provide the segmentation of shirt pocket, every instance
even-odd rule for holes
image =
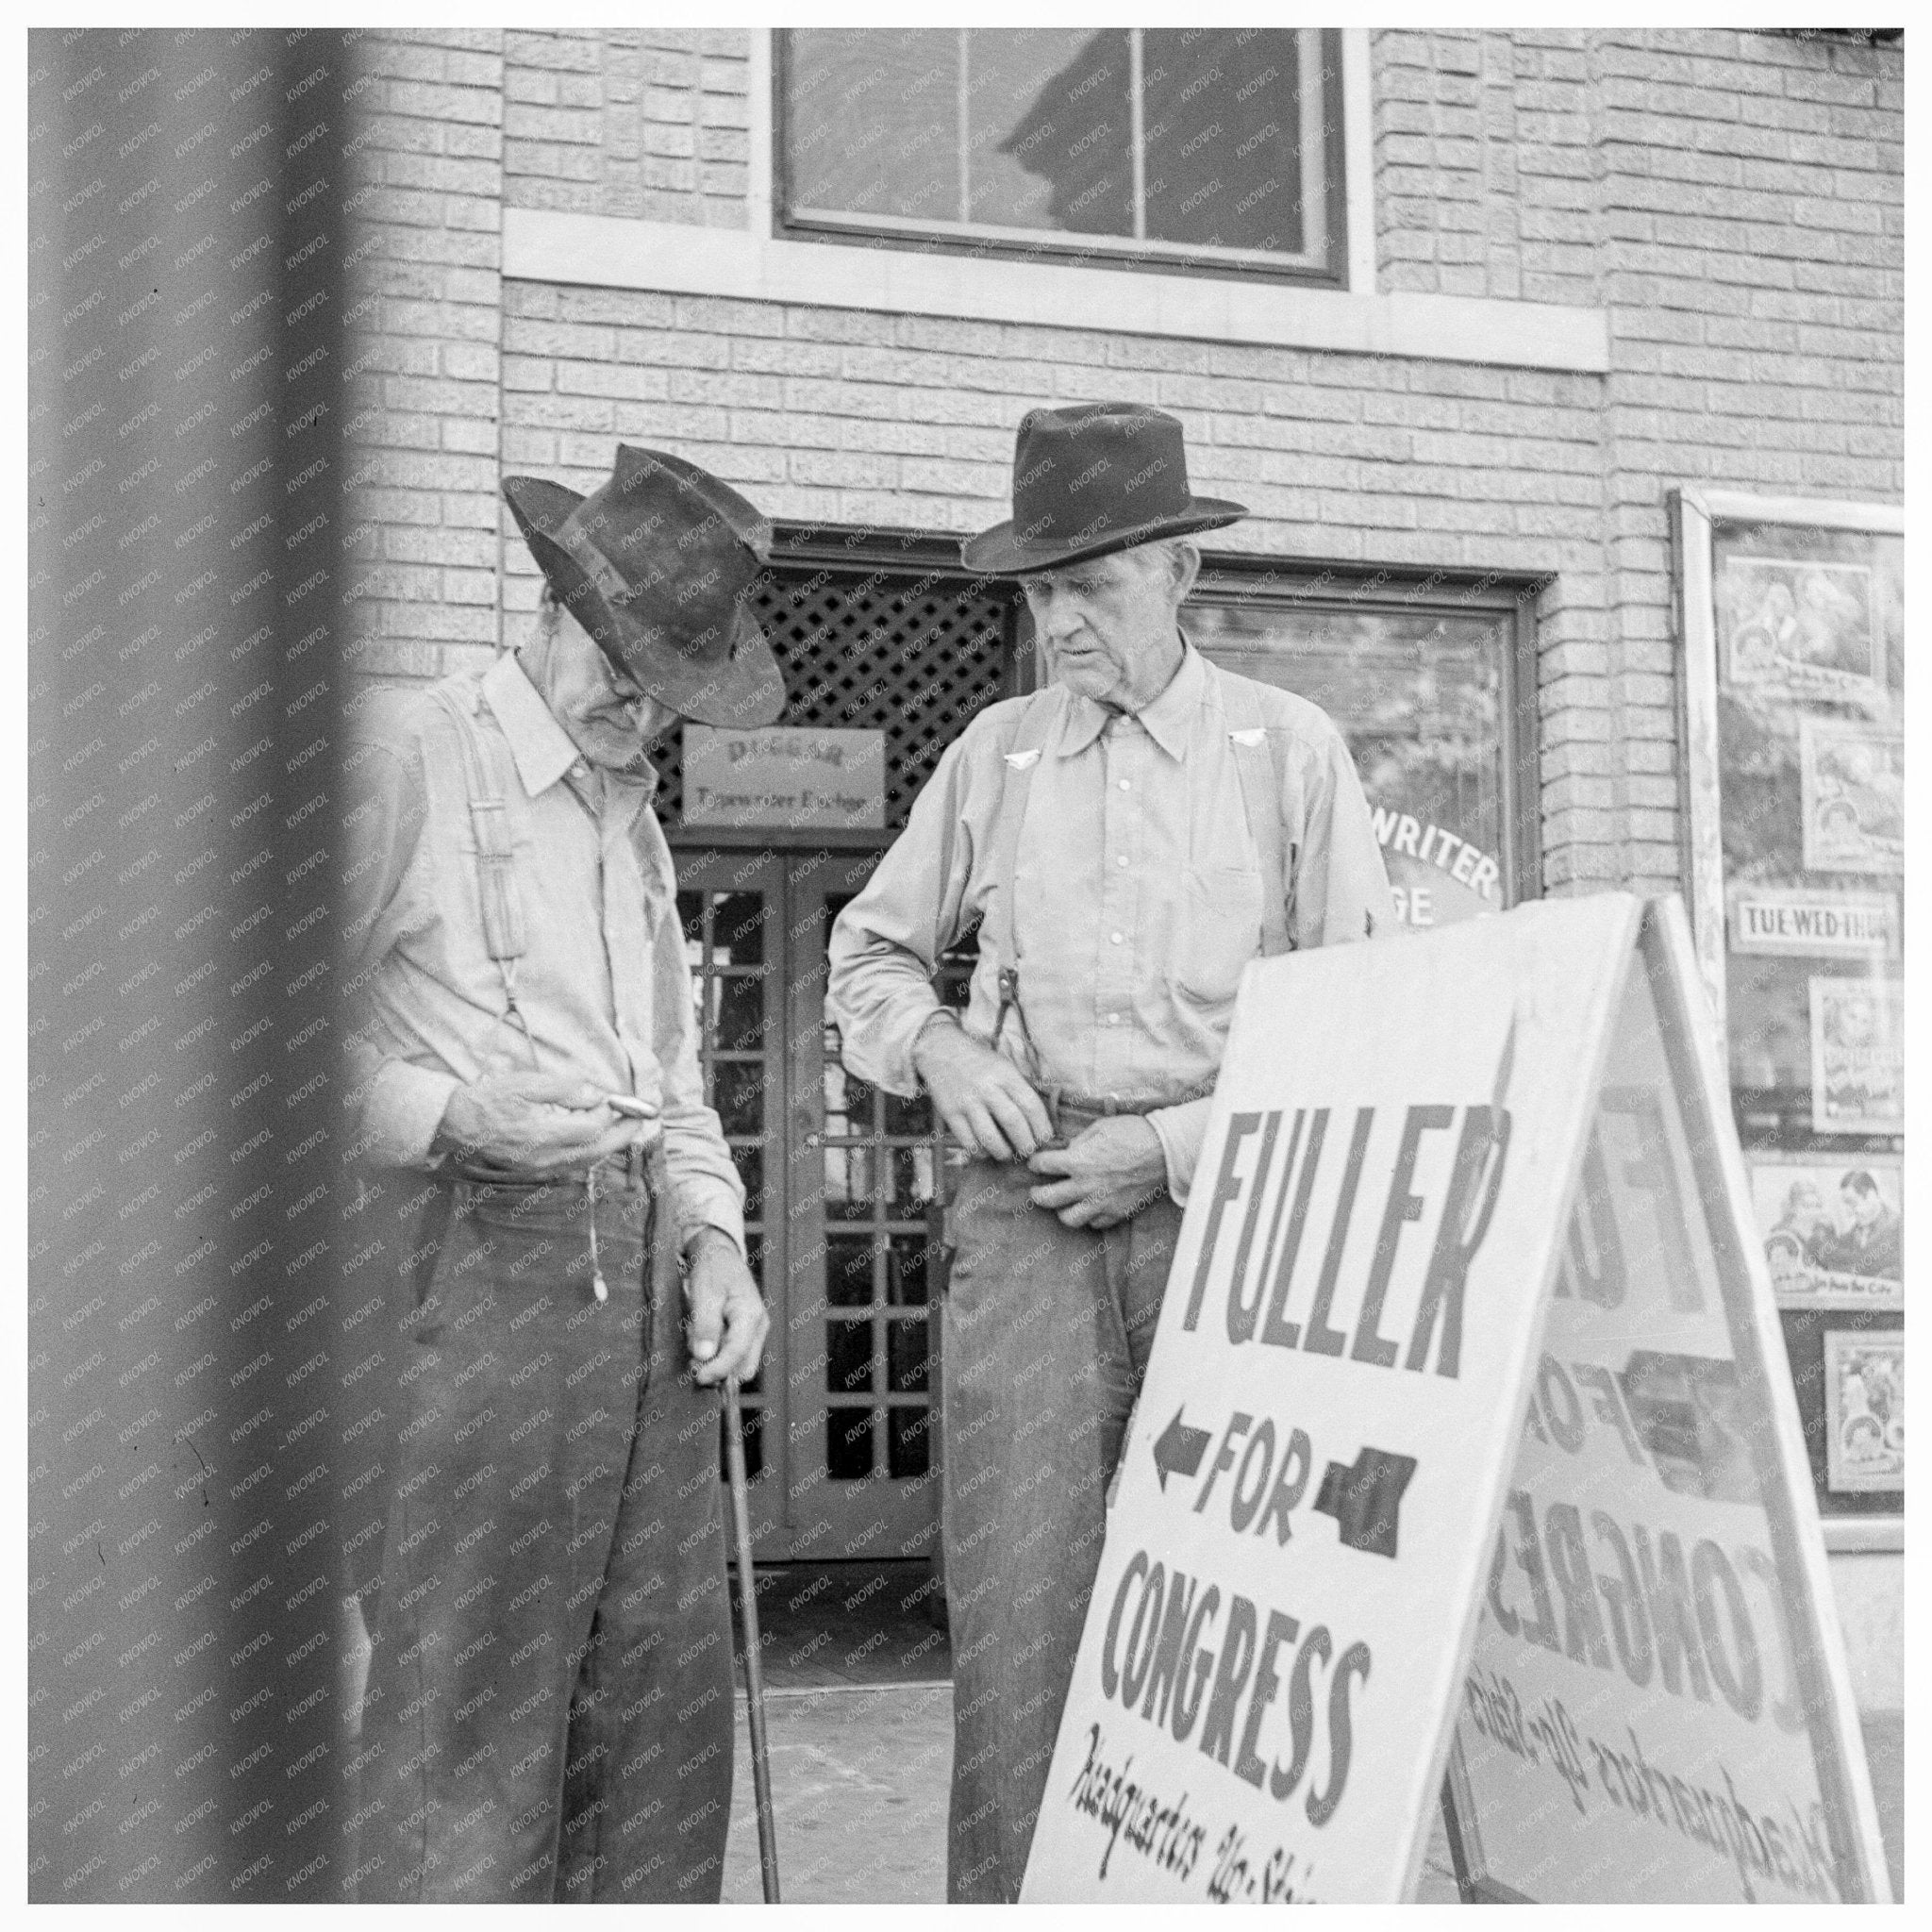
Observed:
[[[1171,981],[1175,991],[1196,1005],[1224,1006],[1233,1000],[1245,964],[1260,953],[1263,880],[1256,868],[1190,868],[1185,874],[1173,946]]]

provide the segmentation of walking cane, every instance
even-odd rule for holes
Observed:
[[[763,1896],[766,1903],[780,1903],[775,1827],[771,1792],[760,1642],[755,1591],[746,1476],[737,1377],[727,1375],[723,1385],[725,1429],[725,1451],[744,1644],[748,1708]]]

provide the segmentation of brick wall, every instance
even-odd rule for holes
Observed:
[[[748,75],[749,36],[742,30],[631,28],[596,31],[511,32],[505,35],[504,193],[511,206],[714,225],[745,225],[749,124]]]
[[[422,676],[494,634],[480,606],[499,468],[541,470],[586,488],[606,473],[618,438],[665,443],[715,469],[776,516],[967,531],[1003,515],[1014,425],[1031,405],[1114,394],[1160,404],[1185,421],[1197,487],[1249,502],[1256,517],[1224,535],[1229,546],[1286,555],[1507,569],[1549,577],[1538,604],[1545,884],[1557,891],[1624,880],[1651,891],[1678,883],[1676,702],[1665,493],[1674,482],[1897,501],[1902,491],[1902,57],[1898,51],[1751,33],[1379,32],[1371,42],[1380,289],[1601,306],[1609,321],[1613,366],[1602,377],[517,282],[492,290],[486,262],[457,255],[490,239],[501,203],[730,225],[745,220],[746,34],[625,31],[430,37],[383,42],[385,201],[384,389],[382,541],[403,531],[380,601],[381,668]],[[456,334],[503,350],[495,379],[425,365]],[[534,602],[530,560],[512,532],[501,552],[509,609]],[[475,443],[425,442],[430,418]],[[487,66],[448,66],[501,54],[494,109]],[[435,531],[462,532],[459,554],[438,551]],[[474,275],[439,298],[437,276]]]
[[[498,636],[503,91],[502,34],[493,30],[430,30],[366,35],[356,42],[357,98],[364,119],[351,143],[349,201],[358,231],[350,254],[351,364],[349,441],[356,459],[349,477],[356,667],[368,674],[433,678],[446,667],[443,647],[493,645]]]

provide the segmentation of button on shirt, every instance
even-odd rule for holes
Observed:
[[[451,1091],[487,1073],[530,1070],[589,1079],[602,1091],[633,1094],[658,1107],[681,1231],[708,1223],[743,1246],[741,1185],[713,1110],[704,1104],[690,973],[676,909],[672,860],[649,801],[656,775],[629,776],[587,764],[513,657],[501,658],[484,675],[451,680],[491,754],[484,765],[507,801],[525,949],[515,967],[516,1001],[531,1038],[508,1015],[504,979],[486,944],[463,750],[456,723],[425,696],[379,693],[350,760],[358,802],[350,816],[349,917],[358,957],[351,1069],[360,1097],[363,1151],[380,1165],[425,1166]]]
[[[1021,1004],[1039,1065],[1009,1016],[998,1046],[1040,1085],[1146,1113],[1163,1145],[1172,1194],[1184,1201],[1200,1152],[1209,1103],[1243,966],[1261,952],[1263,891],[1284,892],[1284,881],[1262,877],[1228,728],[1225,699],[1233,678],[1186,645],[1179,670],[1161,695],[1133,717],[1063,689],[1032,778],[1015,863],[1013,923]],[[915,1093],[912,1044],[940,1004],[929,983],[939,955],[979,921],[979,952],[965,1022],[970,1033],[990,1040],[998,1013],[1000,908],[991,850],[1019,699],[988,708],[946,752],[900,838],[836,924],[830,946],[829,997],[848,1069],[895,1094]],[[1352,757],[1337,727],[1316,705],[1274,688],[1250,684],[1262,723],[1281,740],[1279,805],[1288,854],[1287,933],[1300,947],[1396,931],[1385,868]]]

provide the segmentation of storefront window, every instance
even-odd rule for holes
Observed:
[[[1490,608],[1432,603],[1399,591],[1320,604],[1264,599],[1211,583],[1183,612],[1188,635],[1208,658],[1223,668],[1305,696],[1324,710],[1344,732],[1367,793],[1401,918],[1411,927],[1425,928],[1500,910],[1525,894],[1524,878],[1533,879],[1531,857],[1512,831],[1511,803],[1518,790],[1507,722],[1519,616],[1512,600]]]
[[[1686,495],[1680,502],[1692,791],[1693,903],[1703,961],[1724,1034],[1734,1109],[1824,1512],[1829,1517],[1891,1516],[1903,1507],[1903,542],[1893,512],[1877,511],[1860,527],[1851,506],[1754,506]]]

